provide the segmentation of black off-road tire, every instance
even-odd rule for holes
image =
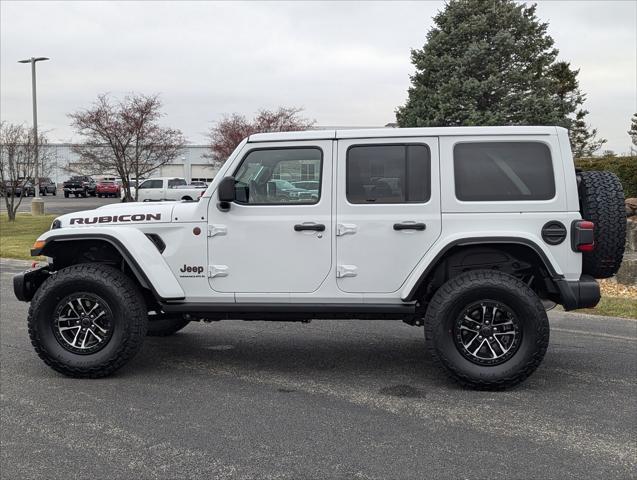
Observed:
[[[154,315],[149,315],[148,320],[148,325],[147,336],[164,337],[172,335],[184,328],[190,323],[190,320],[186,320],[180,317],[173,317],[162,315],[158,316]]]
[[[436,293],[430,302],[425,317],[425,335],[428,349],[435,363],[449,376],[464,386],[482,390],[500,390],[514,386],[529,377],[540,364],[546,352],[549,342],[549,324],[546,312],[539,298],[527,285],[511,275],[491,270],[477,270],[464,273],[446,282]],[[494,301],[507,306],[517,317],[521,334],[518,348],[509,359],[497,365],[479,365],[467,359],[461,352],[454,338],[454,324],[468,306],[482,301]]]
[[[28,321],[29,336],[36,352],[44,362],[55,370],[67,376],[79,378],[97,378],[107,376],[119,369],[140,350],[147,330],[147,314],[145,301],[136,284],[122,272],[108,265],[87,263],[64,268],[50,276],[36,292],[29,308]],[[112,334],[105,345],[95,353],[85,354],[74,353],[65,348],[55,335],[54,312],[58,304],[69,295],[81,293],[96,295],[102,299],[112,313]]]
[[[582,272],[600,279],[612,277],[620,268],[625,247],[626,225],[626,216],[624,192],[620,181],[614,173],[605,171],[585,171],[578,174],[579,180],[578,184],[580,204],[580,210],[583,218],[594,223],[594,237],[595,247],[593,252],[583,252],[583,259]]]

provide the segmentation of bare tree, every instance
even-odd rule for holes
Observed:
[[[84,143],[73,147],[74,151],[80,155],[81,163],[92,165],[95,173],[116,173],[121,179],[126,201],[131,199],[131,178],[139,179],[178,157],[186,142],[181,130],[159,126],[159,120],[162,116],[161,110],[162,104],[158,95],[132,94],[119,101],[112,100],[108,94],[102,94],[90,108],[70,114],[71,125],[85,139]],[[137,189],[135,189],[135,201],[137,198]]]
[[[230,115],[226,115],[212,127],[208,134],[210,140],[211,156],[214,160],[224,163],[241,141],[248,136],[257,133],[307,130],[315,125],[315,121],[303,118],[299,115],[304,109],[291,107],[280,107],[274,111],[262,109],[252,121],[248,121],[245,116],[235,113]]]
[[[27,185],[32,179],[35,168],[36,155],[34,131],[20,124],[13,124],[2,121],[0,125],[0,188],[3,194],[7,210],[9,221],[15,221],[16,213],[22,201],[23,197],[27,195]],[[46,141],[46,135],[42,132],[38,137],[38,145],[41,152]],[[46,156],[39,155],[41,166],[46,164]],[[38,185],[33,184],[37,194]],[[16,195],[16,190],[20,190],[20,194]]]

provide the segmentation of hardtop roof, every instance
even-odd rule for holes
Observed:
[[[304,131],[259,133],[249,136],[248,142],[294,141],[299,140],[322,140],[372,138],[416,137],[465,136],[496,135],[554,135],[560,127],[550,126],[470,126],[468,127],[435,127],[401,128],[350,129],[308,130]]]

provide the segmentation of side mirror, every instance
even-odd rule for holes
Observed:
[[[234,177],[224,177],[221,181],[217,190],[219,203],[218,208],[222,211],[228,211],[230,208],[230,203],[235,200],[235,184],[236,182]]]

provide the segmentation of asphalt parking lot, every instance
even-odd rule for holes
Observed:
[[[119,198],[100,198],[96,197],[78,198],[73,197],[65,198],[59,189],[56,196],[48,195],[41,198],[45,201],[45,214],[62,214],[71,213],[76,211],[94,209],[104,205],[121,202]],[[18,212],[31,212],[31,202],[33,197],[24,197],[19,207]],[[5,198],[0,198],[0,212],[6,212]]]
[[[2,478],[124,478],[473,478],[635,478],[637,456],[637,321],[557,313],[551,313],[551,345],[541,368],[519,388],[499,393],[462,390],[438,372],[425,353],[422,330],[396,321],[317,321],[307,324],[232,321],[209,324],[193,323],[171,338],[148,338],[141,353],[114,377],[98,380],[72,380],[53,372],[38,359],[29,342],[25,320],[28,305],[15,301],[11,289],[11,274],[24,268],[22,262],[1,262],[1,466]]]

